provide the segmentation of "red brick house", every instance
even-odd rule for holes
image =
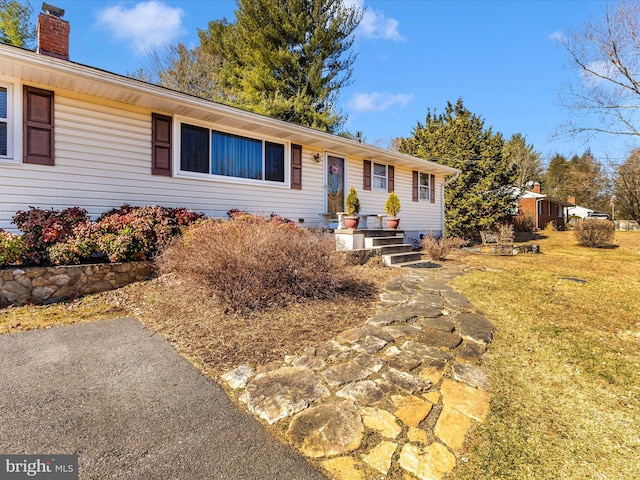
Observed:
[[[560,229],[564,228],[568,217],[566,209],[575,205],[567,201],[558,199],[541,193],[541,189],[540,184],[536,182],[533,185],[531,190],[527,192],[518,199],[518,215],[528,216],[532,218],[536,229],[543,229],[552,221],[556,229]]]

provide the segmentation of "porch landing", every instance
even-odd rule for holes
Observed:
[[[422,262],[420,253],[413,251],[412,245],[404,242],[404,230],[382,229],[335,229],[334,233],[336,240],[336,247],[338,251],[346,251],[361,252],[368,256],[381,255],[383,264],[389,266],[399,267],[404,266],[415,265]]]

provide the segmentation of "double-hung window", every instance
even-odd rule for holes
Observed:
[[[375,189],[387,190],[387,165],[383,164],[373,163],[372,180],[372,184]]]
[[[11,155],[10,146],[10,134],[9,121],[10,123],[9,114],[10,92],[8,87],[0,86],[0,158],[7,158]]]
[[[182,122],[181,129],[180,167],[182,171],[210,174],[218,176],[269,182],[285,183],[285,144],[228,133],[188,124]]]
[[[420,200],[430,201],[430,175],[426,173],[419,173],[419,196]]]

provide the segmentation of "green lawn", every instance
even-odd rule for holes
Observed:
[[[616,235],[617,248],[597,249],[578,247],[572,232],[546,232],[539,242],[543,254],[506,257],[468,255],[462,261],[479,268],[468,275],[456,279],[452,285],[471,300],[497,327],[494,341],[485,357],[485,363],[489,366],[493,385],[491,410],[485,423],[474,431],[464,456],[468,458],[455,473],[455,479],[640,479],[640,233],[622,232]]]

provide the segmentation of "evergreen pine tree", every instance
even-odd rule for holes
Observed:
[[[485,128],[483,120],[465,107],[460,98],[455,104],[448,103],[444,113],[440,114],[429,111],[423,124],[419,122],[412,132],[412,136],[401,140],[399,146],[401,152],[460,169],[461,173],[457,179],[447,186],[445,194],[445,207],[446,235],[467,238],[479,238],[480,230],[493,228],[494,224],[509,221],[514,213],[515,201],[513,194],[513,184],[517,173],[513,163],[503,156],[504,141],[501,133],[494,133],[491,128]]]

